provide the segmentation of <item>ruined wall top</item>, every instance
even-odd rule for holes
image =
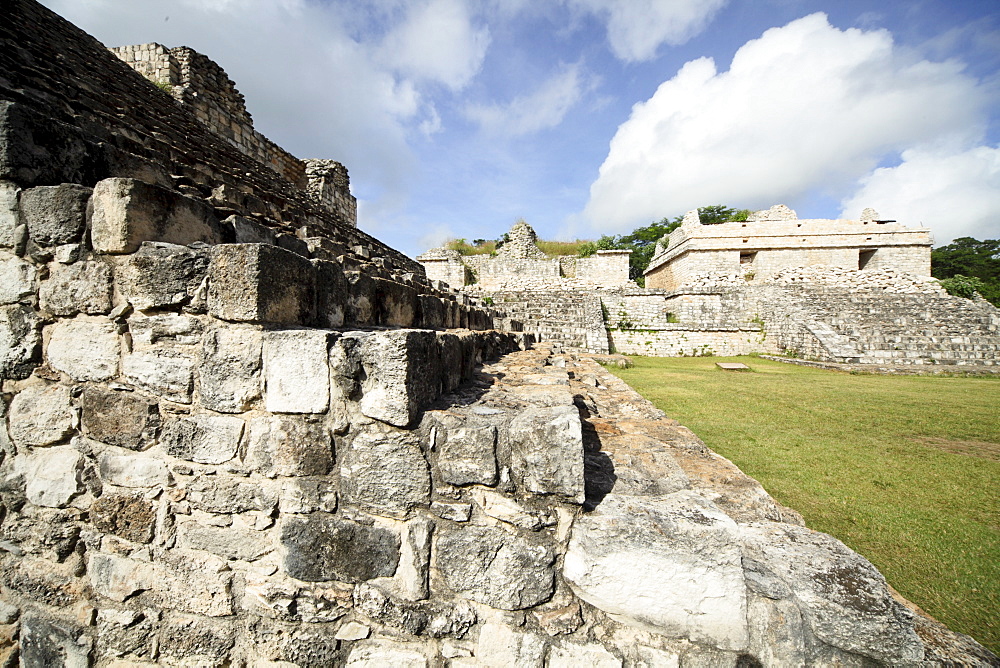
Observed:
[[[547,256],[537,246],[537,235],[531,226],[523,220],[514,225],[508,233],[508,241],[497,249],[497,257],[508,259],[531,259],[544,260]]]

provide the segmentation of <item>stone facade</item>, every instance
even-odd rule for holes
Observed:
[[[56,139],[24,131],[54,119],[20,113],[54,81],[29,54],[63,44],[62,90],[73,89],[73,59],[84,53],[113,81],[137,79],[95,41],[31,0],[8,0],[0,34],[0,192],[0,222],[12,229],[0,237],[0,658],[1,666],[430,666],[854,665],[987,664],[997,657],[897,599],[875,567],[837,541],[803,526],[800,517],[593,361],[544,347],[524,350],[529,336],[489,329],[495,315],[401,267],[393,252],[374,242],[346,252],[337,239],[362,239],[331,224],[331,237],[284,238],[270,228],[224,217],[228,209],[182,179],[139,181],[144,163],[93,163],[93,136],[117,137],[114,116],[80,129],[58,120]],[[286,199],[264,165],[220,186],[288,205],[283,219],[293,223],[312,200]],[[91,89],[99,99],[139,108],[154,91],[140,80],[127,97],[119,89]],[[256,235],[253,242],[223,243],[238,235]],[[171,177],[178,165],[165,158],[161,167]],[[183,147],[184,137],[160,136]]]
[[[768,210],[753,213],[744,221],[702,226],[695,211],[689,212],[680,227],[662,240],[646,272],[646,287],[672,291],[700,274],[726,275],[736,273],[766,279],[786,269],[807,266],[822,266],[853,270],[874,271],[892,269],[918,276],[930,276],[931,237],[928,228],[910,229],[893,221],[878,220],[875,212],[867,209],[860,220],[830,220],[798,219],[794,212],[780,204]]]

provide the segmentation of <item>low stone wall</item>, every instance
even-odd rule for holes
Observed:
[[[699,329],[683,324],[666,325],[661,329],[608,329],[611,351],[622,354],[664,357],[731,356],[765,352],[778,353],[773,341],[769,343],[766,338],[766,334],[759,325],[749,325],[744,327],[728,329],[721,328]]]

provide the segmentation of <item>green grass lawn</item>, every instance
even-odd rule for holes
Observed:
[[[750,358],[637,358],[633,368],[612,370],[669,415],[691,429],[709,446],[761,482],[773,497],[803,514],[809,527],[832,534],[873,562],[899,592],[954,630],[965,632],[1000,654],[1000,378],[853,375]],[[753,373],[717,370],[716,361],[740,361],[752,366]]]

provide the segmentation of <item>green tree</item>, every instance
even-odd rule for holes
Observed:
[[[970,237],[961,237],[949,244],[935,249],[931,251],[932,276],[939,279],[960,279],[941,282],[945,287],[974,285],[976,289],[985,298],[995,305],[1000,306],[1000,239],[979,241]],[[971,284],[968,279],[979,279]]]

